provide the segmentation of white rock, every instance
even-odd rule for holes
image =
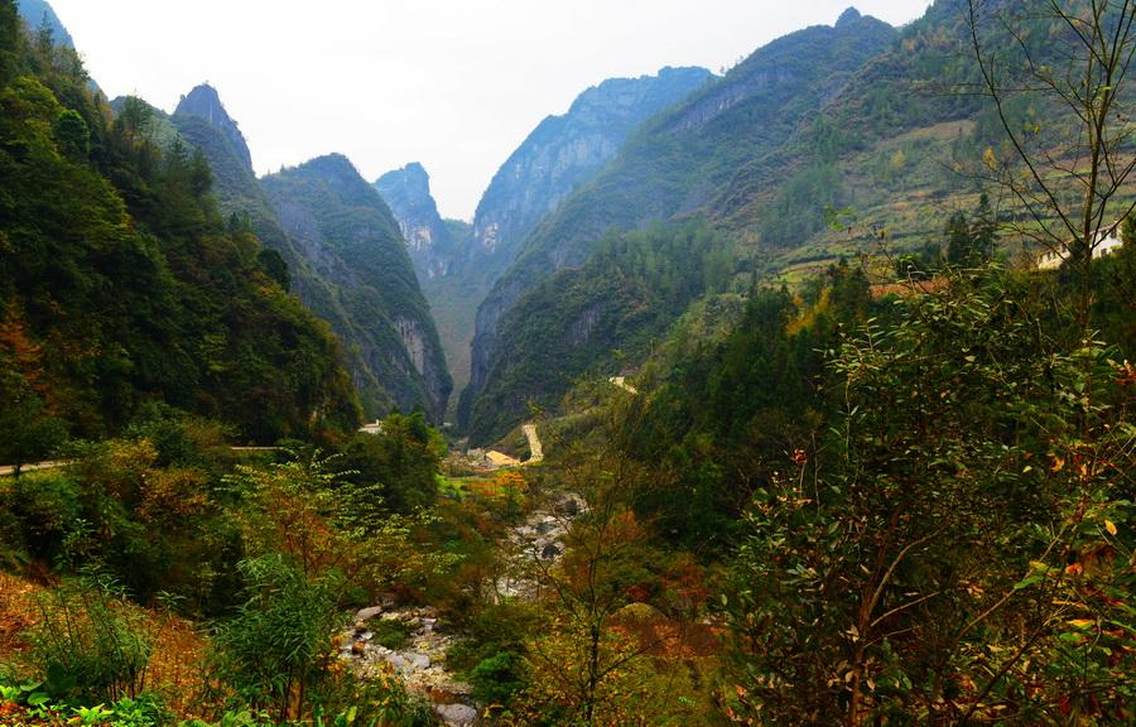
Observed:
[[[478,715],[477,710],[467,705],[461,704],[451,704],[447,705],[436,705],[434,709],[440,718],[448,725],[452,727],[464,727],[474,724]]]

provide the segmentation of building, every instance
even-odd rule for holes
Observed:
[[[383,433],[383,424],[381,420],[376,420],[375,422],[364,425],[358,430],[359,432],[374,435],[379,435]]]
[[[1098,233],[1097,241],[1093,249],[1093,259],[1099,259],[1113,254],[1123,247],[1123,242],[1118,235],[1118,224],[1110,231]],[[1037,258],[1037,269],[1042,270],[1054,270],[1060,268],[1065,261],[1071,256],[1067,242],[1061,249],[1056,251],[1052,250],[1045,252]]]

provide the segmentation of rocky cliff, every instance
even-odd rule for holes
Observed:
[[[194,88],[189,94],[182,97],[174,113],[175,116],[194,116],[204,120],[211,127],[220,133],[230,146],[238,161],[247,169],[252,170],[251,154],[246,141],[238,125],[229,115],[222,103],[216,90],[207,84],[203,84]]]
[[[266,192],[266,186],[254,176],[245,139],[213,89],[203,85],[186,96],[171,119],[183,141],[201,150],[209,160],[215,179],[214,189],[223,213],[235,216],[237,224],[248,224],[267,248],[280,256],[286,265],[291,286],[308,308],[324,319],[343,342],[345,361],[368,417],[378,417],[396,408],[406,411],[421,407],[435,421],[440,421],[452,386],[437,340],[437,335],[397,227],[381,197],[362,181],[346,159],[335,157],[306,171],[324,170],[345,182],[339,186],[354,190],[350,209],[334,194],[304,198],[304,184],[277,183],[277,188],[290,190],[291,196],[282,211]],[[346,255],[336,240],[326,238],[319,221],[327,210],[317,209],[323,203],[349,217],[368,219],[358,233],[365,241]],[[355,205],[364,210],[355,214]]]
[[[421,281],[447,276],[463,249],[469,233],[462,222],[442,220],[431,192],[429,175],[421,164],[416,162],[385,174],[373,184],[393,212],[408,246],[410,254]]]

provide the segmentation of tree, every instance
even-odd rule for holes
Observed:
[[[17,54],[16,50],[20,35],[20,21],[15,0],[0,0],[0,87],[5,86],[14,74],[17,62]]]
[[[46,413],[42,401],[33,394],[26,394],[9,401],[0,412],[0,431],[5,432],[0,444],[0,461],[13,466],[15,476],[19,477],[23,466],[48,458],[66,440],[66,428],[64,423]]]
[[[840,346],[830,364],[835,377],[830,392],[842,402],[829,435],[798,456],[756,493],[738,553],[728,609],[735,636],[734,689],[726,697],[729,716],[772,724],[904,722],[913,716],[930,724],[1048,723],[1074,711],[1086,719],[1131,721],[1132,682],[1131,539],[1116,526],[1133,516],[1127,472],[1134,463],[1128,367],[1095,343],[1069,352],[1055,335],[1056,304],[1005,274],[988,269],[981,275],[950,274],[944,291],[903,300],[893,323],[871,323]]]
[[[90,149],[90,131],[85,121],[78,112],[68,109],[62,113],[56,122],[55,129],[55,135],[62,153],[69,158],[75,161],[85,161],[88,157]]]
[[[1136,207],[1123,193],[1136,167],[1130,152],[1134,132],[1128,74],[1136,48],[1136,3],[1132,0],[1051,0],[1033,5],[1018,15],[992,10],[997,5],[979,0],[968,0],[968,18],[971,45],[981,78],[980,89],[990,100],[1017,163],[1001,159],[990,149],[984,158],[993,180],[1009,190],[1028,215],[1031,224],[1018,231],[1054,252],[1070,254],[1068,263],[1080,281],[1079,322],[1083,330],[1088,328],[1094,288],[1091,281],[1093,252],[1105,235],[1113,234]],[[1044,107],[1051,122],[1046,128],[1035,122],[1022,124],[1013,109],[1019,99]]]

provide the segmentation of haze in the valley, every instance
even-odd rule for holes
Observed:
[[[444,215],[468,219],[497,167],[544,115],[563,112],[581,90],[606,78],[654,73],[664,65],[700,65],[719,72],[770,40],[810,24],[830,24],[851,0],[813,0],[801,4],[768,0],[637,0],[614,2],[607,0],[382,0],[330,0],[317,4],[287,0],[200,0],[191,3],[174,0],[55,0],[53,7],[76,39],[90,72],[110,97],[134,93],[169,111],[192,86],[207,80],[219,89],[250,142],[257,172],[263,174],[334,150],[348,155],[368,179],[416,159],[431,172],[433,190]],[[907,23],[924,12],[928,0],[863,0],[857,9],[894,24]]]

